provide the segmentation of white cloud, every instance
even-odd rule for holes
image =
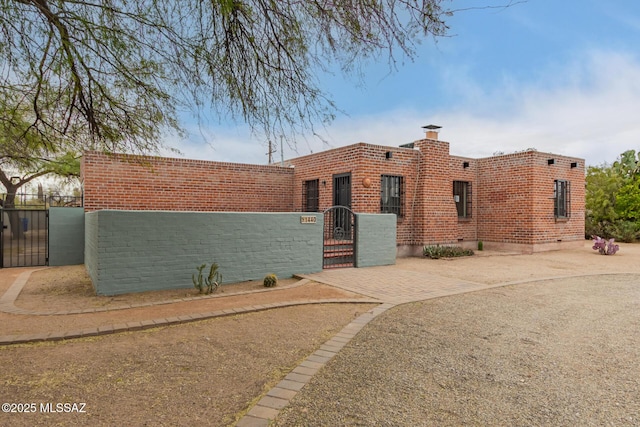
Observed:
[[[253,138],[248,130],[242,127],[232,129],[221,127],[209,127],[205,124],[191,126],[188,130],[189,135],[187,139],[179,139],[175,137],[165,140],[165,144],[180,150],[179,154],[166,150],[161,151],[161,155],[171,157],[239,163],[261,164],[267,162],[267,153],[268,149],[265,143],[260,142]]]
[[[473,157],[487,157],[498,151],[507,153],[532,148],[541,151],[584,158],[589,166],[613,162],[619,154],[628,149],[640,150],[640,61],[630,54],[595,51],[578,56],[570,64],[559,64],[539,70],[537,81],[522,81],[506,75],[492,91],[487,91],[463,70],[454,77],[442,79],[452,93],[464,94],[457,106],[441,110],[397,109],[364,116],[340,117],[324,132],[325,143],[314,137],[299,140],[295,151],[284,145],[285,159],[359,142],[396,146],[424,137],[421,126],[432,123],[443,126],[439,139],[451,142],[451,154]],[[267,160],[265,144],[249,137],[248,133],[222,133],[202,131],[212,147],[199,143],[180,142],[178,146],[188,158],[263,164]],[[281,158],[278,151],[274,159]]]
[[[589,53],[564,66],[555,66],[540,73],[540,78],[534,82],[520,82],[507,77],[496,90],[481,92],[478,85],[468,78],[459,80],[458,87],[471,94],[456,107],[440,111],[392,111],[371,116],[364,116],[337,120],[329,130],[329,140],[332,146],[348,145],[359,141],[392,146],[418,139],[423,136],[420,126],[432,123],[443,126],[439,139],[450,141],[452,154],[474,157],[487,157],[498,151],[507,153],[532,148],[542,151],[584,158],[589,166],[613,162],[619,154],[628,149],[640,150],[640,62],[628,54],[598,52]]]

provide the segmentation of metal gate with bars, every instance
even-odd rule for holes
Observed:
[[[323,268],[330,268],[353,267],[355,256],[354,252],[355,230],[355,215],[348,207],[342,206],[335,206],[328,209],[324,212],[324,231]]]
[[[49,221],[48,208],[52,206],[61,207],[75,207],[82,206],[82,197],[49,195],[11,194],[4,194],[0,211],[0,268],[42,266],[48,265],[49,253]]]
[[[0,260],[0,268],[11,267],[44,266],[48,261],[48,210],[42,209],[1,209],[2,215],[1,223]]]

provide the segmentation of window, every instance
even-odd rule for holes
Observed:
[[[570,215],[570,182],[563,180],[554,180],[554,216],[557,218],[568,218]]]
[[[303,211],[308,212],[317,212],[319,209],[319,180],[318,179],[314,180],[308,180],[303,183]]]
[[[381,175],[381,196],[380,213],[395,213],[399,218],[403,215],[402,206],[402,198],[403,190],[402,188],[403,180],[401,176]]]
[[[459,219],[460,218],[471,218],[472,214],[472,195],[471,190],[472,186],[470,182],[460,181],[453,181],[453,194]]]

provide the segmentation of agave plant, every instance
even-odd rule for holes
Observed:
[[[597,250],[600,254],[605,255],[614,255],[619,249],[619,245],[615,244],[615,243],[613,238],[607,240],[596,235],[592,236],[594,245],[593,245],[592,249]]]

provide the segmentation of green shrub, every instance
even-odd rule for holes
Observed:
[[[640,228],[636,222],[632,221],[619,221],[613,226],[613,230],[611,234],[612,237],[621,242],[631,243],[637,240],[640,235]]]
[[[265,276],[263,283],[265,287],[273,287],[277,285],[278,280],[276,275],[274,274],[267,274],[269,275]]]
[[[482,251],[483,249],[483,243],[480,239],[478,242],[478,251]]]
[[[423,255],[429,258],[435,259],[444,258],[448,258],[466,256],[470,256],[474,254],[473,250],[469,249],[464,249],[458,246],[449,246],[432,245],[428,246],[423,246]]]
[[[598,222],[594,221],[590,216],[591,215],[586,215],[585,220],[585,239],[591,239],[591,236],[596,235],[605,237],[609,238],[614,237],[616,226],[614,222],[605,221],[605,220]]]

